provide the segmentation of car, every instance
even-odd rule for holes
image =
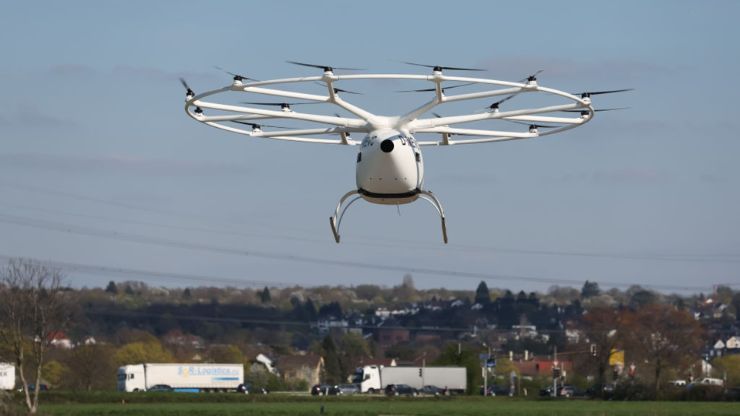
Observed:
[[[341,394],[338,386],[330,384],[317,384],[312,387],[310,391],[311,395],[317,396],[336,395]]]
[[[419,392],[424,395],[434,395],[432,396],[446,395],[447,392],[443,389],[433,385],[426,385],[421,388]]]
[[[602,385],[598,384],[594,384],[585,391],[585,396],[593,398],[598,398],[609,399],[613,396],[614,392],[614,384],[608,384]]]
[[[494,384],[488,386],[487,394],[485,395],[492,396],[508,396],[510,393],[509,386],[499,385]],[[482,385],[480,389],[480,394],[483,395],[483,391],[484,389]]]
[[[47,385],[45,384],[39,384],[40,388],[39,391],[47,391],[49,390]],[[35,390],[35,384],[28,384],[28,391],[30,392],[34,392]],[[18,389],[19,393],[23,391],[22,387]]]
[[[246,383],[243,384],[239,384],[236,389],[237,393],[250,394],[268,394],[269,390],[263,387],[256,387]]]
[[[389,384],[385,390],[386,395],[391,396],[398,396],[402,395],[409,396],[417,396],[419,393],[417,389],[410,386],[406,384]]]
[[[339,394],[344,395],[349,395],[356,394],[361,392],[360,387],[358,384],[342,384],[337,386],[338,390],[339,390]]]
[[[171,392],[175,390],[170,386],[165,384],[156,384],[158,385],[154,385],[147,389],[148,392]]]
[[[565,385],[561,387],[559,391],[559,395],[563,397],[581,397],[585,396],[585,393],[580,389],[574,386],[570,385]]]
[[[544,397],[548,397],[552,396],[553,387],[554,386],[550,385],[540,389],[539,394],[539,396]]]

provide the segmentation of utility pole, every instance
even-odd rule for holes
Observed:
[[[558,365],[557,356],[557,345],[554,345],[553,369],[553,386],[552,397],[557,397],[557,384],[556,369]]]
[[[423,354],[422,363],[422,374],[421,381],[422,389],[425,385],[424,379],[425,375],[425,364],[426,350]]]
[[[483,395],[486,396],[488,395],[488,379],[489,367],[488,367],[491,354],[491,349],[489,345],[488,347],[488,353],[486,359],[483,364],[482,368],[484,379],[484,388]]]

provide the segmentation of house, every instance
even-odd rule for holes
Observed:
[[[349,323],[347,320],[343,319],[328,318],[319,320],[316,324],[319,334],[324,335],[332,331],[338,331],[344,333],[348,332]]]
[[[410,330],[403,328],[387,328],[379,327],[376,331],[378,343],[383,346],[391,346],[403,342],[408,342],[410,339]]]
[[[519,373],[523,376],[537,377],[538,376],[551,376],[554,363],[565,373],[571,372],[573,368],[573,362],[569,360],[559,360],[555,361],[548,359],[535,358],[529,361],[514,361],[513,364],[517,368]]]
[[[740,336],[734,336],[730,338],[725,342],[725,346],[728,351],[728,353],[740,353]]]
[[[185,347],[197,349],[202,349],[206,346],[203,338],[192,334],[186,334],[179,330],[170,330],[162,339],[164,343],[173,346]]]
[[[60,348],[65,349],[72,349],[74,346],[72,342],[63,331],[54,331],[47,336],[47,339],[52,347]]]
[[[324,367],[324,362],[323,357],[313,354],[304,354],[306,355],[280,356],[277,360],[276,367],[280,375],[287,381],[305,381],[309,387],[320,383],[320,376]]]

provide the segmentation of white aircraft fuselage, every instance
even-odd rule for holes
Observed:
[[[382,129],[370,132],[362,141],[357,157],[356,180],[358,191],[363,198],[369,202],[380,204],[404,204],[416,201],[423,188],[423,160],[419,146],[413,136],[393,129]]]

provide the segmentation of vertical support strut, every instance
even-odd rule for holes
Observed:
[[[446,221],[443,208],[440,202],[434,194],[430,191],[421,190],[419,197],[427,201],[434,206],[437,210],[440,216],[442,229],[443,240],[446,245],[448,241],[446,226]]]
[[[346,193],[340,200],[336,208],[334,215],[330,217],[330,224],[336,243],[340,242],[339,228],[341,224],[341,221],[346,211],[352,203],[353,203],[362,197],[357,190],[353,190]],[[343,208],[343,205],[352,195],[357,195],[354,199],[350,200]]]

